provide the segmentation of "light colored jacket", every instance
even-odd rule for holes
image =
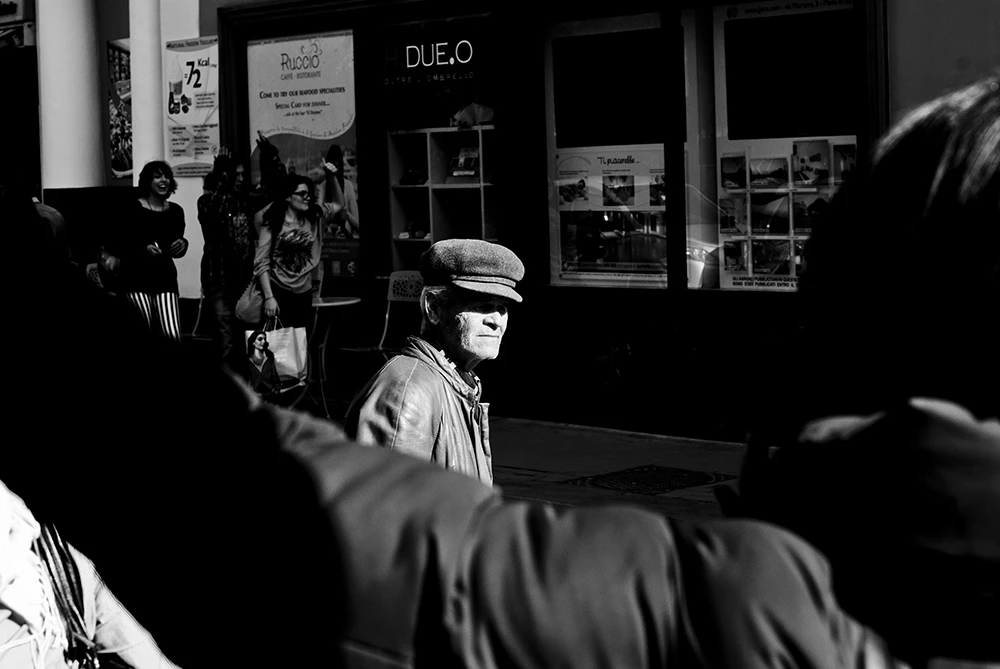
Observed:
[[[492,458],[489,440],[488,405],[480,402],[481,388],[478,378],[470,372],[471,385],[442,351],[420,338],[410,337],[401,354],[390,360],[357,395],[348,411],[345,427],[350,437],[362,444],[399,451],[473,477],[491,486],[493,481]]]

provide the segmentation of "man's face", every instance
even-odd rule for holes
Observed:
[[[501,297],[482,294],[470,293],[441,313],[441,322],[442,344],[454,360],[462,368],[470,372],[482,360],[494,359],[498,356],[502,337],[506,330],[508,321],[508,313],[511,300]]]

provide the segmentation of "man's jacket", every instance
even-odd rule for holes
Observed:
[[[831,574],[825,559],[804,541],[774,526],[748,521],[719,521],[685,526],[644,510],[622,506],[561,511],[546,504],[506,503],[490,488],[470,478],[393,453],[340,442],[336,427],[302,414],[260,405],[257,420],[274,423],[284,452],[292,455],[312,479],[317,503],[337,551],[326,561],[337,582],[325,604],[331,617],[327,638],[336,654],[333,667],[460,667],[470,669],[575,667],[791,668],[895,667],[878,638],[843,614],[831,594]]]
[[[346,428],[349,437],[360,443],[405,453],[475,478],[490,486],[493,480],[488,423],[488,405],[480,402],[481,386],[475,374],[468,372],[468,381],[441,350],[420,338],[410,337],[401,354],[390,360],[359,393],[348,410]]]

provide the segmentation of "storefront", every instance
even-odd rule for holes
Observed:
[[[665,11],[661,2],[631,2],[586,9],[575,3],[314,2],[218,8],[222,68],[223,143],[250,152],[256,131],[292,126],[337,85],[326,75],[306,72],[331,55],[336,40],[352,50],[352,112],[334,124],[341,132],[300,150],[299,171],[316,167],[326,144],[339,143],[352,155],[355,187],[363,164],[364,199],[358,197],[364,233],[332,252],[330,277],[348,292],[363,294],[377,323],[384,304],[385,277],[396,269],[411,269],[432,240],[466,236],[494,240],[515,250],[525,260],[524,304],[513,313],[501,361],[483,368],[486,390],[499,414],[740,439],[752,416],[782,409],[796,394],[803,356],[797,283],[812,217],[853,172],[887,122],[884,1],[830,0],[816,2],[692,3]],[[283,73],[291,97],[263,102],[293,116],[274,123],[258,109],[267,76],[278,82]],[[349,106],[342,91],[336,104]]]

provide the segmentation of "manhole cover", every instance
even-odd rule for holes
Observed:
[[[651,465],[616,472],[568,480],[562,483],[607,489],[646,495],[657,495],[680,489],[706,485],[735,479],[735,476],[725,474]]]

